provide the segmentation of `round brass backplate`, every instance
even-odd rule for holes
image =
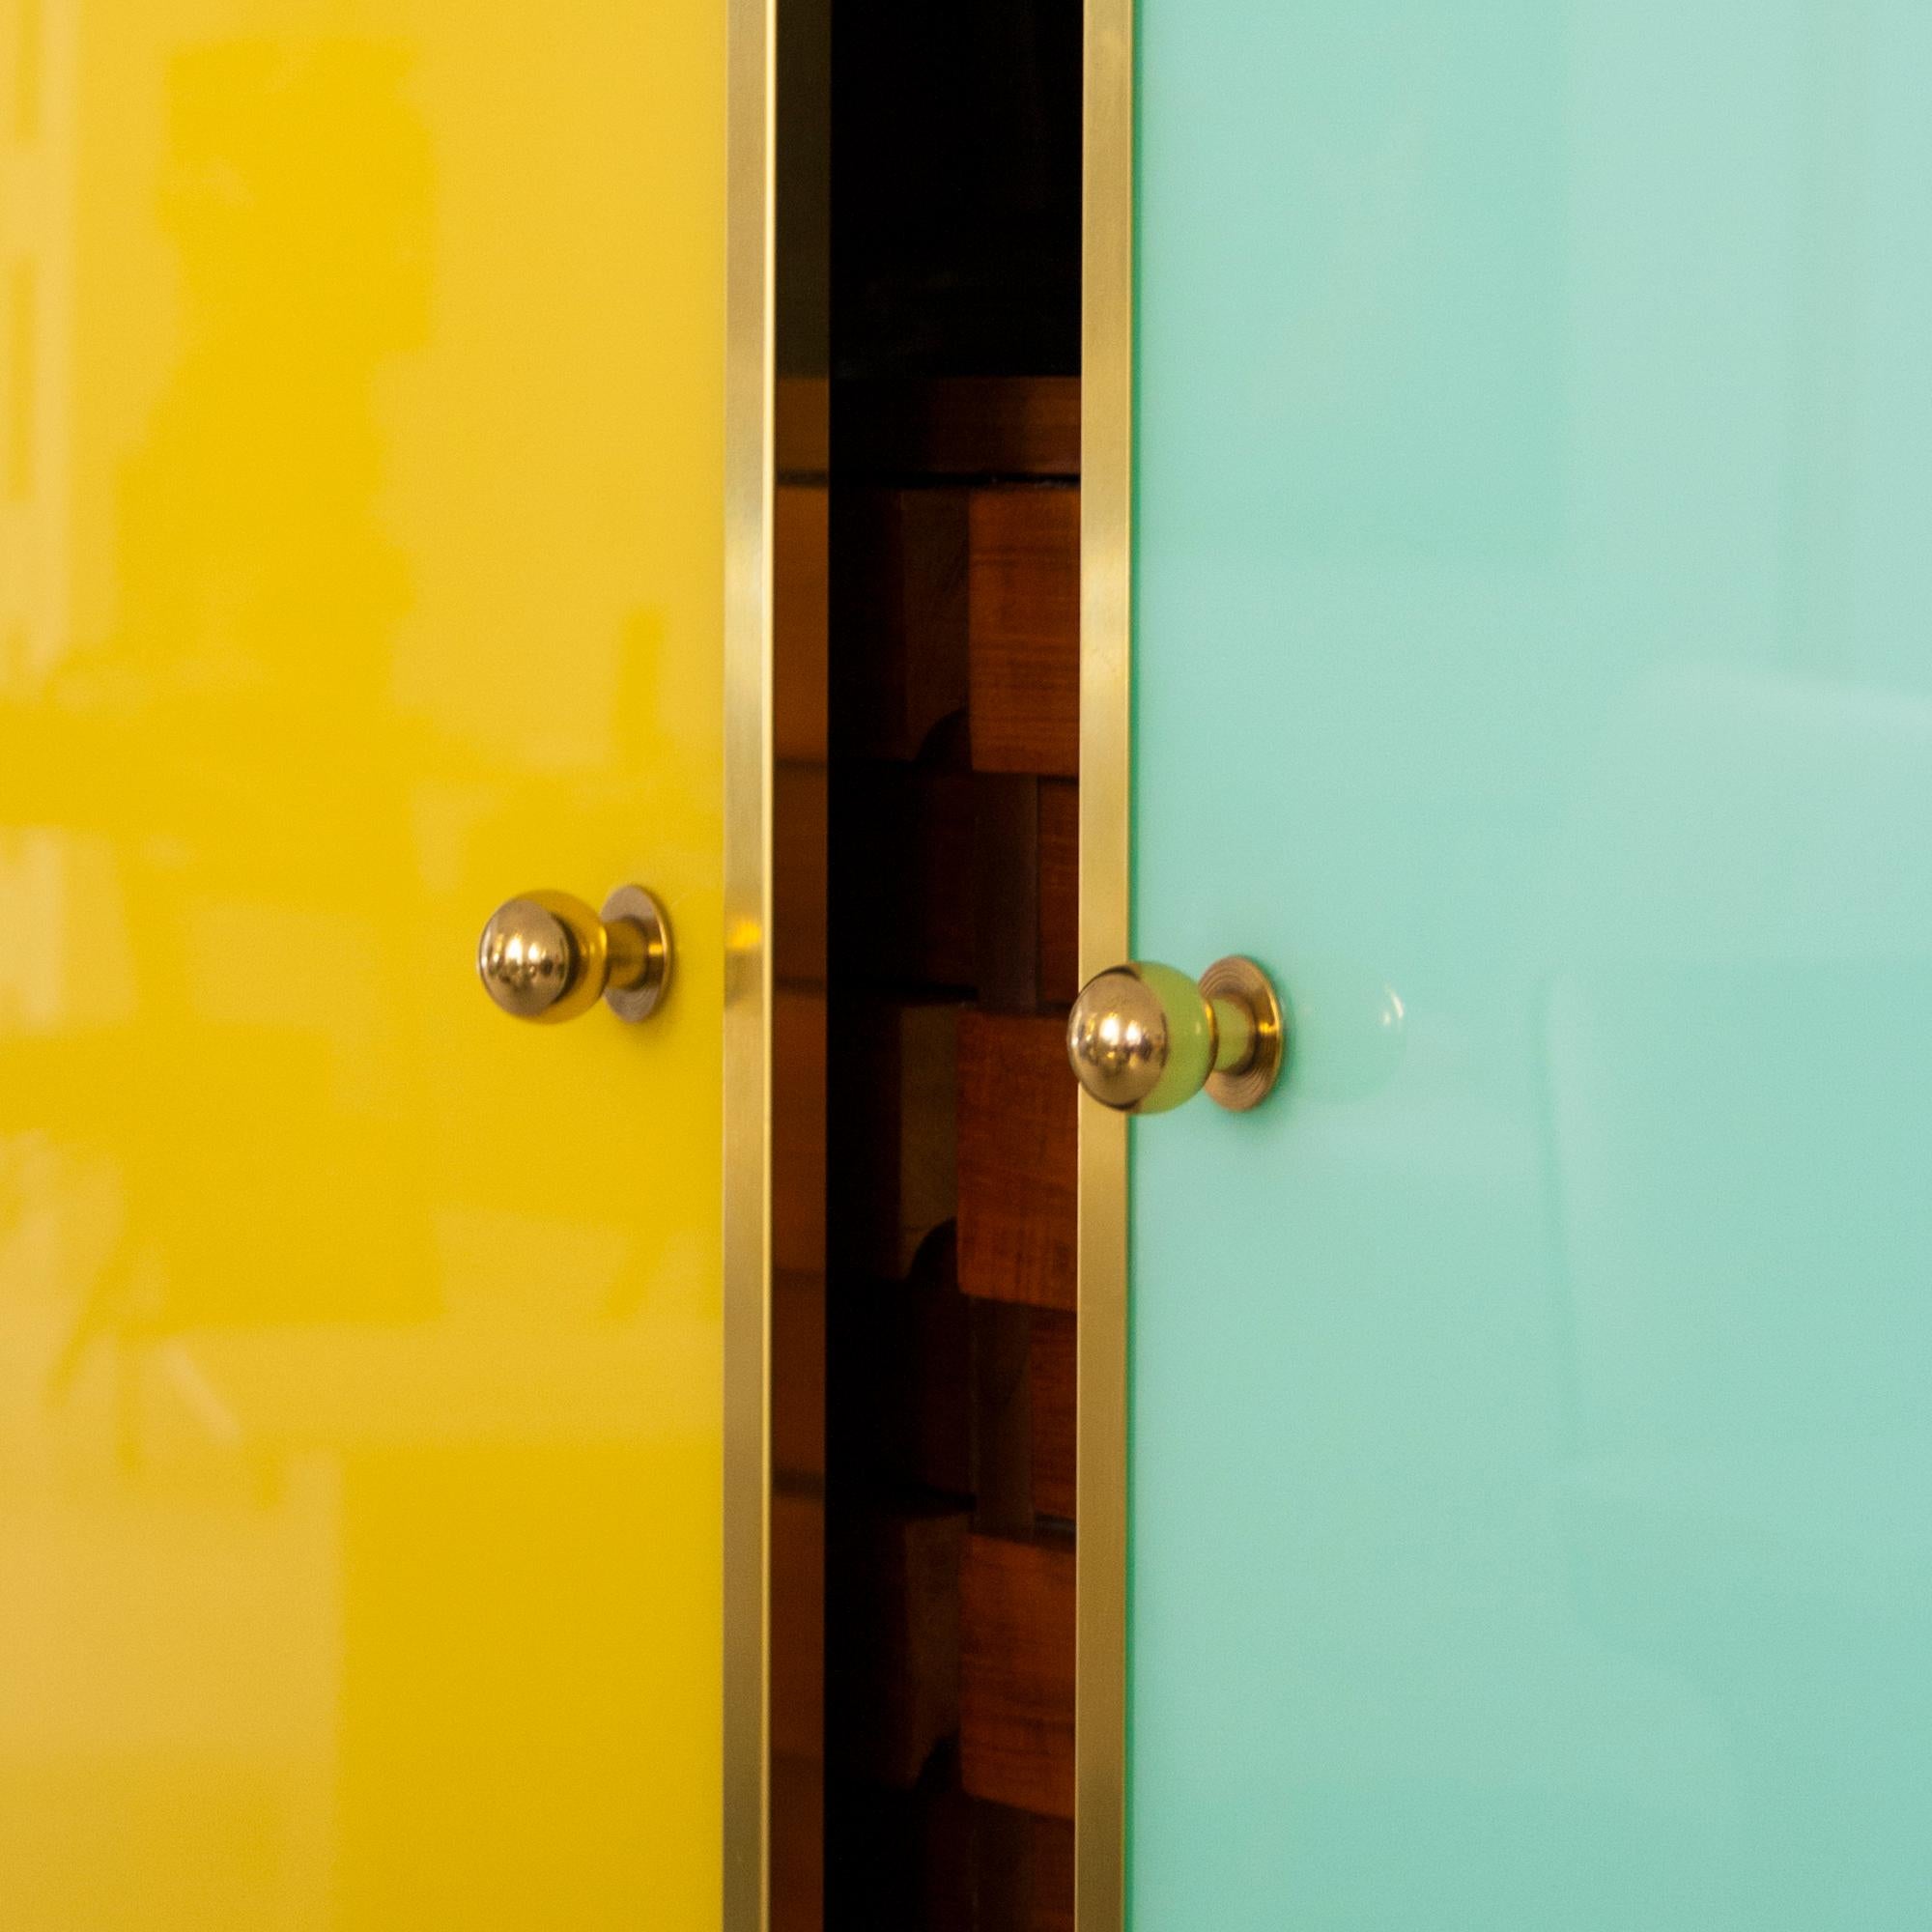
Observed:
[[[1248,1111],[1261,1103],[1274,1089],[1285,1066],[1290,1043],[1286,1014],[1272,982],[1256,961],[1236,954],[1213,962],[1201,977],[1200,989],[1210,1002],[1217,999],[1237,1001],[1248,1008],[1256,1018],[1253,1050],[1237,1067],[1208,1074],[1206,1085],[1208,1095],[1219,1105],[1231,1111]]]
[[[633,884],[614,889],[602,905],[602,918],[607,928],[624,921],[642,932],[642,956],[635,968],[636,977],[621,984],[614,976],[604,988],[606,1006],[620,1019],[631,1024],[651,1016],[668,993],[671,970],[672,951],[668,923],[660,905],[650,894]]]

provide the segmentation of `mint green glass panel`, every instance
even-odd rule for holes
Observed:
[[[1135,1932],[1921,1932],[1932,1920],[1932,10],[1920,0],[1141,0],[1137,950],[1189,967],[1246,949],[1278,970],[1300,1033],[1289,1090],[1248,1118],[1199,1103],[1135,1131],[1130,1886]]]

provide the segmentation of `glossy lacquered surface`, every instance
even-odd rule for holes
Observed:
[[[107,1928],[707,1926],[718,1918],[720,1428],[719,1146],[724,10],[713,4],[452,7],[440,0],[0,0],[0,206],[5,298],[0,651],[0,1920],[13,1932]],[[660,895],[679,938],[676,985],[649,1026],[515,1024],[476,985],[476,935],[494,904],[537,880],[592,893],[639,877]]]
[[[1135,945],[1166,958],[1247,948],[1279,976],[1297,1036],[1284,1091],[1245,1119],[1200,1107],[1135,1129],[1130,1881],[1137,1932],[1905,1932],[1932,1920],[1932,546],[1931,14],[1913,5],[1333,4],[1142,0]]]

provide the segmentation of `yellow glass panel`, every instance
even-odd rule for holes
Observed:
[[[0,1922],[7,1930],[714,1926],[719,1911],[721,675],[725,48],[719,0],[576,0],[562,11],[481,0],[0,0]],[[541,886],[592,899],[633,878],[661,896],[679,947],[670,1001],[648,1024],[518,1025],[487,1004],[471,970],[479,926],[499,899]]]

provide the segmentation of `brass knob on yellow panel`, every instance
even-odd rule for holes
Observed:
[[[1147,1115],[1171,1110],[1205,1089],[1217,1103],[1236,1112],[1253,1108],[1274,1089],[1286,1060],[1287,1032],[1283,1009],[1271,981],[1254,961],[1237,956],[1215,961],[1198,982],[1173,967],[1146,961],[1110,969],[1087,982],[1074,1003],[1067,1029],[1068,1058],[1083,1086],[1094,1098],[1118,1111]]]
[[[500,1009],[516,1017],[549,1024],[568,1020],[587,1010],[601,997],[624,1021],[642,1021],[660,1006],[670,979],[671,944],[668,922],[656,901],[640,888],[626,885],[610,894],[600,915],[571,895],[545,891],[526,893],[498,907],[484,929],[478,949],[477,969],[486,991]]]

